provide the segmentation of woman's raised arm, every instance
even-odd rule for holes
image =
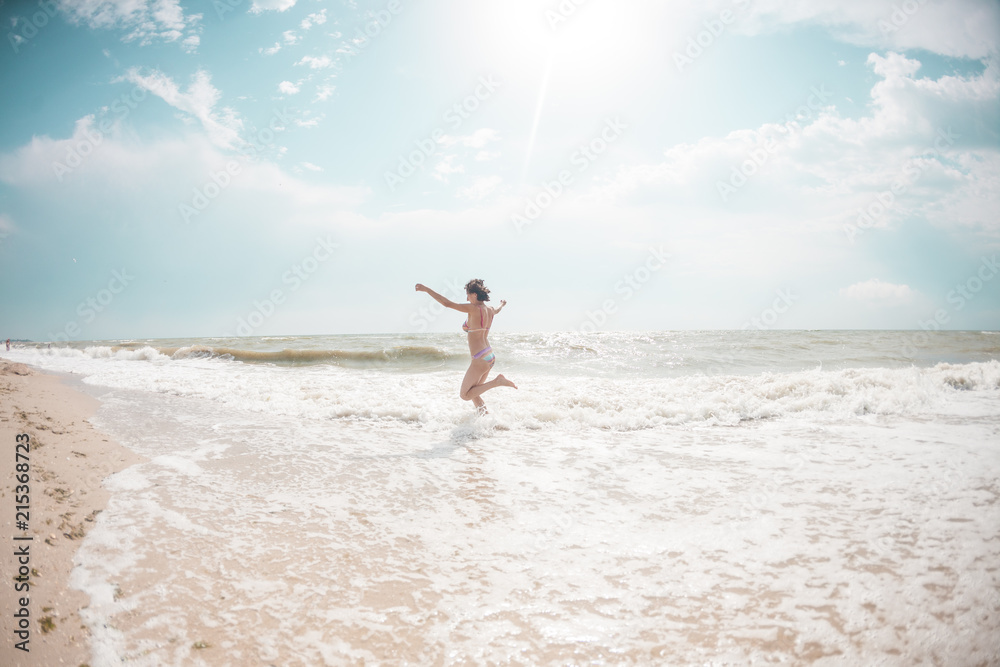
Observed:
[[[418,283],[415,287],[416,291],[422,291],[427,293],[433,298],[444,306],[461,312],[466,313],[472,312],[469,304],[460,304],[453,302],[426,286]]]

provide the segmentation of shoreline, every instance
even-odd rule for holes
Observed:
[[[69,586],[75,554],[111,495],[101,485],[105,477],[145,460],[99,431],[89,421],[101,404],[98,400],[73,388],[61,376],[23,364],[0,360],[0,442],[5,453],[0,501],[4,506],[2,525],[7,546],[1,569],[14,579],[20,566],[14,549],[26,544],[29,550],[29,589],[27,593],[4,586],[4,608],[12,610],[0,622],[0,663],[13,666],[46,665],[82,665],[90,661],[90,632],[79,615],[90,603],[88,595]],[[15,527],[15,446],[18,433],[30,435],[29,470],[30,507],[27,533]],[[21,640],[15,636],[13,613],[20,609],[19,599],[27,594],[29,601],[29,653],[14,647]],[[14,541],[15,536],[32,536],[31,541]]]

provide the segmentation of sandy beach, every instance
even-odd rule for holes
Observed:
[[[90,661],[89,634],[78,613],[90,602],[87,595],[68,586],[75,552],[110,496],[100,485],[105,477],[143,459],[103,435],[87,421],[97,409],[98,401],[72,389],[58,376],[42,373],[23,364],[0,362],[0,442],[4,442],[3,485],[0,494],[4,507],[2,526],[6,546],[1,568],[7,581],[17,577],[18,564],[14,549],[28,544],[30,559],[29,597],[30,633],[26,652],[16,649],[12,614],[24,593],[17,593],[12,586],[4,586],[3,608],[12,612],[3,614],[0,624],[3,640],[0,650],[0,663],[6,666],[81,665]],[[26,533],[15,527],[15,439],[19,433],[30,436],[30,528]],[[13,537],[29,535],[32,540],[15,542]]]

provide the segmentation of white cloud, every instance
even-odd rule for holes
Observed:
[[[177,84],[164,73],[154,70],[148,75],[141,75],[137,68],[130,68],[120,80],[129,81],[161,98],[171,106],[197,119],[202,125],[211,141],[216,145],[227,148],[235,148],[242,142],[238,136],[243,124],[234,110],[226,107],[218,111],[214,108],[222,95],[211,83],[211,75],[202,69],[196,72],[186,92],[182,92]]]
[[[70,190],[74,185],[86,187],[88,182],[79,176],[102,178],[106,176],[100,173],[104,165],[113,164],[115,173],[111,176],[120,180],[122,187],[130,187],[145,170],[145,159],[141,153],[141,147],[132,147],[122,151],[123,144],[116,139],[117,127],[104,134],[95,125],[95,116],[89,115],[78,120],[70,137],[63,139],[53,139],[46,135],[34,136],[30,142],[10,153],[0,154],[0,181],[16,188],[38,191],[47,189],[64,188]]]
[[[167,28],[182,32],[185,26],[185,21],[182,9],[179,4],[179,0],[157,0],[152,6],[152,15],[154,19]]]
[[[302,119],[298,118],[294,120],[295,124],[299,127],[307,128],[314,127],[318,126],[320,122],[324,117],[323,115],[319,115],[311,118],[306,119]]]
[[[308,170],[316,172],[320,172],[324,171],[322,167],[316,165],[309,162],[301,162],[301,166]]]
[[[71,23],[85,25],[93,29],[114,29],[128,31],[122,40],[126,42],[137,41],[142,45],[148,45],[156,41],[174,42],[181,40],[182,48],[189,53],[195,51],[200,41],[198,36],[202,14],[185,14],[178,0],[61,0],[59,8]]]
[[[441,145],[448,148],[462,147],[472,149],[481,149],[488,144],[499,140],[499,134],[493,128],[482,128],[470,134],[457,136],[445,135],[440,140]],[[456,153],[444,156],[433,172],[433,177],[447,184],[449,175],[456,173],[465,173],[464,165],[456,164],[459,157]],[[483,150],[478,150],[474,157],[475,161],[480,162],[488,161],[500,156],[500,153]],[[484,186],[485,181],[467,188],[462,196],[468,198],[478,198],[474,193],[479,192]]]
[[[459,136],[452,136],[446,135],[441,138],[440,143],[446,147],[450,147],[456,145],[460,145],[471,148],[482,148],[489,143],[499,140],[499,136],[496,130],[489,128],[482,128],[469,135]]]
[[[780,30],[784,26],[800,23],[821,25],[839,38],[853,44],[890,49],[923,49],[943,55],[981,59],[997,53],[1000,34],[1000,5],[993,0],[950,0],[946,2],[901,2],[897,0],[839,0],[835,2],[803,2],[796,0],[755,0],[747,16],[734,25],[734,29],[751,34]],[[720,2],[703,8],[718,15]]]
[[[897,191],[874,226],[887,228],[915,217],[946,227],[975,227],[1000,239],[1000,221],[995,214],[998,197],[997,179],[991,171],[1000,161],[1000,153],[983,127],[1000,127],[1000,68],[992,61],[980,75],[918,78],[920,62],[892,52],[885,55],[871,54],[867,63],[879,78],[872,88],[869,113],[858,118],[843,117],[814,91],[804,91],[802,103],[815,102],[807,117],[784,123],[770,123],[668,148],[663,163],[625,166],[596,190],[593,196],[607,198],[669,196],[675,201],[705,201],[715,195],[715,205],[737,206],[748,198],[764,196],[766,201],[801,202],[803,206],[820,213],[813,223],[828,229],[856,223],[860,213],[896,185]]]
[[[448,183],[450,175],[465,172],[464,166],[460,164],[455,165],[456,155],[445,155],[436,165],[432,174],[435,179],[444,183]]]
[[[283,31],[282,36],[286,45],[294,45],[302,40],[293,30]]]
[[[272,11],[283,12],[291,8],[296,4],[296,0],[254,0],[249,11],[255,14],[259,14],[265,11]]]
[[[470,187],[459,189],[456,193],[457,197],[478,201],[483,199],[494,191],[502,182],[502,178],[498,176],[491,176],[477,179]]]
[[[314,25],[321,25],[325,23],[327,19],[326,13],[326,9],[323,9],[316,13],[310,14],[304,19],[302,21],[300,25],[301,29],[308,30]]]
[[[916,294],[908,285],[883,282],[875,277],[867,281],[856,283],[839,290],[839,295],[844,298],[865,303],[871,305],[889,306],[906,304],[912,302]]]
[[[336,86],[332,84],[322,84],[317,87],[317,93],[314,102],[324,101],[330,97],[331,97],[336,88]]]
[[[330,67],[333,65],[333,61],[329,57],[325,56],[316,57],[310,56],[305,56],[294,64],[296,65],[306,65],[313,69],[325,69]]]
[[[286,204],[293,202],[289,210],[316,205],[317,220],[322,220],[322,207],[329,206],[336,208],[353,207],[366,201],[370,193],[367,188],[316,185],[297,181],[280,167],[266,160],[236,157],[212,144],[204,136],[194,135],[181,138],[143,142],[127,139],[113,132],[104,136],[99,146],[84,158],[82,164],[60,181],[53,171],[53,162],[65,160],[66,155],[97,132],[91,116],[79,120],[72,136],[65,138],[34,136],[30,142],[8,153],[0,153],[0,182],[24,190],[41,199],[75,201],[84,211],[107,206],[128,206],[125,201],[144,203],[159,216],[160,202],[168,202],[168,210],[161,213],[169,218],[177,218],[178,204],[190,200],[193,186],[202,187],[211,172],[225,171],[227,163],[237,159],[241,167],[228,189],[240,190],[239,200],[248,201],[273,195],[288,197]]]
[[[299,86],[289,81],[283,81],[279,84],[278,88],[281,93],[287,95],[292,95],[297,94],[300,90]]]
[[[273,47],[265,48],[261,47],[257,50],[264,55],[273,55],[281,50],[282,46],[279,42],[276,42]]]

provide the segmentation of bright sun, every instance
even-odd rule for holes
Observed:
[[[558,85],[575,86],[579,85],[600,86],[641,69],[643,57],[649,58],[649,49],[655,41],[657,24],[663,24],[662,10],[650,10],[647,3],[625,0],[506,0],[501,3],[485,3],[481,6],[483,31],[478,35],[480,47],[486,51],[490,60],[515,77],[541,77],[545,68],[550,65],[552,81]]]
[[[531,162],[541,121],[552,114],[587,108],[594,110],[614,106],[621,96],[643,95],[650,85],[650,61],[662,47],[663,30],[669,30],[673,22],[668,20],[669,8],[653,7],[641,0],[506,0],[501,3],[484,3],[478,7],[473,36],[477,50],[505,81],[512,82],[522,97],[524,108],[532,110],[530,127],[526,127],[525,157],[521,175],[523,180]]]

